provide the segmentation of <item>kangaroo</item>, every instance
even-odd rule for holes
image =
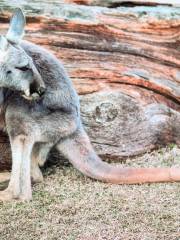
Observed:
[[[8,188],[0,192],[0,201],[6,201],[14,199],[18,199],[22,201],[32,199],[31,181],[38,182],[44,180],[39,166],[43,165],[51,148],[54,147],[68,158],[72,165],[84,174],[92,178],[106,182],[118,184],[130,184],[152,182],[180,181],[180,169],[172,168],[123,168],[119,166],[113,166],[104,162],[97,156],[83,127],[80,115],[80,105],[78,96],[63,66],[57,58],[46,50],[41,47],[27,41],[22,40],[24,34],[25,22],[25,18],[21,9],[16,9],[11,19],[10,26],[6,36],[0,36],[0,106],[1,128],[8,133],[12,152],[12,170],[9,183]]]

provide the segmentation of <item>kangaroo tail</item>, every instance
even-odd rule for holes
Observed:
[[[57,145],[57,149],[63,153],[67,157],[74,167],[84,174],[92,178],[106,182],[114,183],[119,184],[129,184],[157,182],[167,182],[180,181],[180,168],[131,168],[125,167],[125,168],[118,166],[113,166],[107,163],[102,161],[96,154],[91,144],[87,135],[83,129],[79,129],[73,136],[62,141]]]

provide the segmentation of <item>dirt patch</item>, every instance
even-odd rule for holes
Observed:
[[[132,185],[117,185],[107,184],[92,180],[84,176],[71,167],[66,166],[64,167],[58,166],[57,168],[53,167],[45,171],[45,182],[34,186],[33,199],[30,203],[16,203],[0,204],[0,239],[5,240],[47,240],[131,240],[163,240],[180,240],[180,183]],[[134,159],[128,159],[125,165],[142,166],[168,166],[174,164],[180,167],[180,149],[173,145],[168,148],[161,149]]]

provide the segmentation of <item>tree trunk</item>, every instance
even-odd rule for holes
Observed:
[[[81,112],[84,125],[98,154],[105,158],[118,160],[124,157],[137,155],[169,143],[180,144],[180,17],[180,9],[168,6],[154,7],[122,7],[114,8],[81,6],[61,3],[55,1],[35,1],[10,4],[6,1],[0,4],[3,10],[0,19],[1,26],[0,33],[6,33],[11,10],[18,6],[22,7],[27,17],[26,39],[45,47],[55,54],[64,64],[81,98]],[[10,154],[7,136],[0,134],[0,150],[2,154],[0,161],[0,169],[7,168],[10,164]]]

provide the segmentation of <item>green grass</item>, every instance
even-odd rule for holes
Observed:
[[[57,240],[134,240],[180,240],[180,183],[149,184],[139,185],[117,185],[107,184],[92,180],[84,176],[71,167],[54,167],[50,169],[45,170],[45,179],[42,184],[38,184],[33,187],[33,200],[29,203],[14,203],[0,204],[0,239],[3,240]],[[175,145],[170,147],[155,151],[133,159],[127,159],[126,165],[137,166],[157,166],[161,165],[168,166],[174,164],[180,167],[180,150]]]

